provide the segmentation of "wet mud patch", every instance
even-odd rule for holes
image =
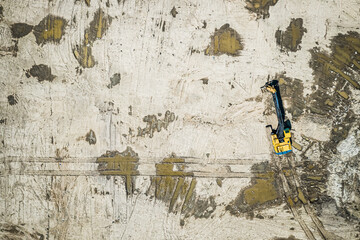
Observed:
[[[69,153],[67,152],[69,152],[67,147],[62,147],[61,149],[59,148],[58,147],[55,151],[55,160],[59,161],[63,161],[62,160],[69,157]]]
[[[353,111],[349,110],[347,112],[344,108],[345,112],[338,114],[336,121],[334,121],[330,135],[330,137],[331,141],[327,143],[326,148],[334,149],[332,151],[332,152],[336,152],[337,151],[333,148],[336,148],[339,143],[347,138],[353,125],[357,123],[359,119],[359,116],[356,116]]]
[[[73,53],[75,57],[79,63],[83,68],[92,68],[95,64],[95,60],[93,56],[92,55],[92,49],[88,39],[88,34],[86,30],[84,37],[83,44],[79,46],[80,45],[76,45],[74,49],[73,48]]]
[[[204,78],[202,78],[200,79],[204,85],[207,85],[209,81],[210,80],[206,77]]]
[[[219,187],[222,187],[222,185],[224,178],[218,178],[217,177],[216,182]]]
[[[135,189],[135,181],[134,177],[139,175],[138,167],[139,159],[138,154],[131,149],[133,148],[127,147],[127,149],[121,153],[117,151],[109,151],[102,155],[101,157],[97,158],[96,163],[99,163],[98,170],[101,175],[108,175],[123,176],[125,180],[125,185],[127,196],[132,195]]]
[[[172,16],[172,17],[176,18],[176,16],[178,13],[175,7],[175,5],[170,12],[170,13]]]
[[[3,8],[0,4],[0,19],[1,21],[4,16],[3,13]]]
[[[241,51],[244,47],[241,36],[233,29],[231,28],[229,24],[225,24],[219,29],[215,29],[214,33],[211,37],[211,41],[210,45],[206,48],[205,53],[205,55],[211,55],[218,56],[224,54],[226,54],[230,56],[239,56]]]
[[[216,209],[217,205],[216,206],[215,198],[214,196],[210,196],[209,198],[204,199],[198,198],[186,207],[183,212],[184,216],[184,219],[193,216],[196,218],[194,219],[201,218],[209,218],[213,213]]]
[[[251,181],[251,185],[240,191],[236,199],[231,202],[225,209],[233,215],[239,216],[243,214],[248,214],[253,215],[253,210],[265,208],[281,204],[282,202],[278,180],[276,178],[276,173],[271,168],[268,162],[263,162],[265,163],[256,164],[252,167],[252,171],[255,175]]]
[[[346,34],[339,34],[331,39],[331,48],[332,52],[330,54],[318,48],[314,48],[310,51],[312,56],[310,63],[310,67],[314,70],[314,74],[318,84],[321,82],[326,82],[326,78],[330,79],[327,88],[331,87],[331,83],[339,79],[343,79],[352,85],[355,89],[360,89],[359,79],[360,73],[360,34],[356,32],[349,32]],[[339,88],[343,86],[337,86]]]
[[[281,51],[290,51],[295,52],[301,49],[301,46],[300,46],[303,35],[307,32],[306,28],[303,27],[303,19],[301,18],[297,18],[295,19],[291,19],[291,21],[289,25],[286,30],[286,31],[277,30],[275,34],[276,42],[281,48]]]
[[[121,79],[121,74],[119,73],[115,73],[110,79],[110,84],[107,85],[107,86],[109,89],[119,84]]]
[[[305,193],[310,202],[319,204],[325,202],[330,199],[322,194],[326,188],[326,180],[329,174],[327,170],[327,166],[326,161],[321,161],[315,162],[304,158],[303,162],[296,168],[302,173],[300,177],[302,182],[306,187],[306,191]]]
[[[9,104],[12,105],[16,105],[18,102],[18,98],[16,94],[12,95],[10,95],[7,97],[8,101]]]
[[[34,65],[28,70],[26,72],[27,77],[31,77],[30,76],[37,78],[39,82],[48,81],[50,82],[53,81],[56,76],[51,74],[51,69],[49,66],[42,64],[38,64],[40,65]]]
[[[302,143],[303,147],[299,156],[301,160],[297,162],[296,169],[300,176],[302,185],[304,188],[304,194],[320,213],[324,206],[333,200],[327,193],[329,177],[330,177],[329,164],[335,161],[342,161],[341,158],[337,152],[337,145],[343,140],[347,138],[353,125],[357,123],[359,119],[355,117],[351,111],[346,113],[346,117],[341,116],[340,112],[334,112],[334,116],[329,116],[333,121],[331,126],[328,127],[332,128],[329,141],[319,141],[310,137],[302,136]],[[354,212],[358,211],[349,205],[350,209],[342,208],[342,206],[338,206],[339,213],[350,212]],[[354,189],[350,189],[347,193],[351,193]],[[354,166],[349,167],[349,169],[354,169]],[[346,206],[343,201],[343,206]],[[339,172],[335,174],[340,174]]]
[[[15,38],[21,38],[27,35],[32,31],[33,28],[34,27],[25,23],[16,23],[11,25],[11,29],[12,37]]]
[[[302,116],[306,107],[306,100],[304,96],[303,95],[304,90],[303,83],[300,79],[293,78],[289,78],[283,75],[277,75],[275,79],[279,79],[279,85],[282,99],[285,104],[284,105],[285,110],[292,115],[292,120],[296,121],[297,120],[298,120],[300,116]]]
[[[177,158],[176,156],[171,156],[170,158],[166,158],[161,162],[163,163],[158,163],[154,166],[156,166],[156,175],[159,176],[183,176],[181,177],[188,176],[193,176],[193,173],[189,172],[184,172],[185,166],[185,160],[181,158]],[[176,169],[176,171],[173,170]]]
[[[163,129],[167,130],[169,124],[175,121],[175,115],[174,113],[167,110],[163,119],[157,119],[159,118],[155,115],[148,115],[143,118],[143,122],[147,123],[145,128],[138,127],[138,132],[137,136],[141,136],[143,137],[147,135],[151,138],[153,137],[155,132],[159,132]],[[159,117],[162,114],[158,114]]]
[[[301,240],[292,235],[290,235],[290,236],[286,238],[287,237],[276,237],[272,239],[274,240]]]
[[[5,48],[0,48],[0,56],[3,56],[9,54],[13,56],[14,57],[16,57],[17,56],[18,48],[17,44],[19,43],[15,42],[15,45]]]
[[[151,177],[151,184],[146,194],[152,198],[154,198],[163,202],[168,206],[168,213],[181,214],[180,226],[185,225],[185,219],[193,216],[196,218],[209,218],[216,209],[215,197],[211,196],[208,198],[199,198],[196,194],[195,189],[197,182],[196,178],[193,177],[193,172],[185,172],[185,160],[172,155],[171,157],[165,159],[160,163],[156,164],[156,177]]]
[[[60,41],[65,33],[65,28],[67,25],[67,21],[64,19],[60,17],[52,15],[48,15],[37,25],[34,27],[33,32],[36,38],[36,43],[41,46],[49,42],[56,43],[60,43]]]
[[[110,25],[112,20],[111,16],[106,15],[103,10],[99,8],[94,14],[94,18],[90,23],[90,27],[85,30],[84,34],[84,38],[81,45],[76,45],[73,49],[73,53],[75,57],[81,66],[85,68],[90,68],[94,67],[95,63],[95,59],[92,55],[92,48],[94,41],[103,37],[106,31]]]
[[[103,10],[99,8],[94,14],[93,20],[90,22],[90,26],[88,30],[89,36],[89,40],[92,44],[96,39],[100,39],[102,38],[109,27],[112,21],[112,18],[109,16],[105,14]]]
[[[34,231],[35,232],[30,232],[23,227],[23,226],[6,223],[2,222],[1,224],[0,222],[0,238],[3,239],[31,239],[44,240],[45,238],[44,234]]]
[[[85,139],[89,144],[89,145],[93,145],[96,144],[97,139],[96,138],[95,132],[94,131],[90,129],[90,131],[86,134]]]
[[[162,162],[155,165],[156,169],[156,177],[151,177],[151,184],[147,192],[147,195],[151,195],[156,199],[165,202],[169,208],[169,212],[177,213],[181,210],[184,205],[185,207],[192,197],[196,183],[196,179],[192,178],[193,174],[192,172],[185,172],[185,160],[181,158],[177,158],[174,154],[170,158],[165,158]]]
[[[270,17],[269,10],[270,7],[275,5],[278,1],[279,0],[246,0],[246,9],[247,9],[251,12],[253,12],[257,14],[257,17],[258,19],[262,18],[264,19]]]
[[[313,72],[315,83],[312,87],[314,91],[310,96],[309,105],[310,112],[317,114],[330,116],[339,115],[339,114],[345,116],[349,110],[349,106],[351,102],[349,99],[349,94],[352,88],[360,89],[360,57],[359,53],[360,47],[360,34],[355,32],[349,32],[346,34],[340,34],[334,37],[331,41],[331,48],[332,52],[330,54],[318,48],[313,48],[310,52],[312,57],[310,61],[310,66],[313,70]]]
[[[313,92],[307,97],[306,110],[315,118],[326,118],[331,122],[329,127],[331,128],[330,137],[329,141],[318,141],[314,139],[303,137],[302,143],[303,147],[300,154],[301,160],[296,167],[300,173],[300,177],[305,188],[304,194],[307,195],[310,201],[319,211],[325,206],[334,200],[327,194],[328,182],[330,177],[329,170],[335,164],[334,161],[346,161],[337,151],[339,143],[349,137],[351,129],[358,128],[359,116],[352,111],[352,106],[355,102],[350,94],[353,88],[360,89],[359,81],[360,83],[360,58],[359,54],[360,46],[360,34],[356,32],[349,32],[345,34],[339,34],[331,39],[330,45],[331,51],[330,53],[316,47],[310,50],[311,55],[310,66],[313,70],[314,79],[315,81],[312,87]],[[355,190],[351,189],[344,193],[344,197],[337,207],[337,211],[346,218],[355,217],[360,211],[352,205],[345,202],[348,196],[355,194]],[[345,174],[336,172],[338,179],[346,179]],[[309,157],[315,153],[319,156],[314,160]],[[339,186],[339,191],[345,187],[345,183],[343,186]]]
[[[341,191],[343,196],[341,196],[341,203],[343,207],[339,213],[342,217],[348,219],[352,219],[359,223],[358,228],[360,231],[360,208],[359,210],[360,202],[360,175],[359,171],[360,167],[359,159],[360,157],[360,153],[351,158],[347,161],[343,162],[342,166],[337,168],[336,171],[341,172],[346,177],[343,177],[341,182],[339,182],[341,185]],[[356,171],[350,172],[349,169],[359,169]]]

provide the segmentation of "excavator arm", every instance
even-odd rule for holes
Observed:
[[[273,80],[266,83],[261,89],[269,92],[272,94],[273,100],[275,107],[278,121],[278,125],[276,129],[273,129],[271,125],[267,125],[267,127],[270,127],[272,131],[271,134],[272,141],[274,148],[276,154],[280,155],[285,154],[292,151],[291,143],[292,145],[290,129],[291,131],[291,125],[289,120],[285,121],[285,114],[279,88],[278,80]]]

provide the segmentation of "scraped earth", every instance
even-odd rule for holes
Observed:
[[[279,0],[214,1],[198,0],[194,1],[46,0],[15,1],[1,0],[0,5],[0,141],[0,239],[7,239],[332,239],[360,239],[360,58],[359,1],[289,1]],[[261,94],[260,88],[269,79],[278,79],[286,113],[292,124],[293,153],[280,157],[274,154],[266,124],[276,126],[277,120],[271,94]]]

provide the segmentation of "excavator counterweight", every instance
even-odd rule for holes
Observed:
[[[273,129],[271,125],[265,126],[271,128],[271,137],[274,150],[277,155],[282,155],[288,153],[292,151],[291,129],[291,125],[289,120],[285,121],[285,114],[279,88],[278,80],[274,80],[267,82],[262,88],[261,86],[262,91],[269,91],[272,95],[276,111],[278,121],[278,125],[276,129]]]

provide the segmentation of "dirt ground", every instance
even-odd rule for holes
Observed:
[[[360,4],[358,0],[336,1],[310,0],[302,1],[288,0],[161,1],[89,0],[0,0],[0,239],[266,239],[270,240],[323,239],[360,239],[360,29]],[[274,154],[267,124],[278,125],[271,95],[259,89],[268,79],[278,79],[286,113],[292,124],[293,153],[280,157]]]

